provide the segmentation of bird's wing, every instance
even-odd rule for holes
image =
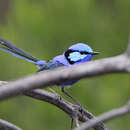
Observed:
[[[46,62],[43,67],[42,67],[36,72],[39,72],[47,70],[52,70],[59,67],[64,66],[64,65],[60,63],[58,64],[54,62],[53,61],[53,60]]]

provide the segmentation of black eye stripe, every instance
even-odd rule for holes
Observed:
[[[91,54],[88,52],[80,51],[82,52],[77,51],[81,54]]]

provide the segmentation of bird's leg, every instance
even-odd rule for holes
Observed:
[[[75,104],[82,108],[81,104],[74,98],[66,92],[64,87],[61,87],[61,91],[67,96],[71,98],[74,103],[77,103]]]
[[[73,128],[73,120],[74,122],[73,118],[71,119],[71,123],[70,130],[74,129]]]

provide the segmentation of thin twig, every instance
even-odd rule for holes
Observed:
[[[79,128],[75,128],[74,130],[86,130],[93,127],[97,124],[101,122],[104,122],[112,119],[118,117],[123,116],[127,114],[130,114],[130,101],[128,104],[120,108],[114,109],[99,116],[86,122],[87,123],[83,123]]]

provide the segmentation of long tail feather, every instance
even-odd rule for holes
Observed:
[[[2,50],[11,54],[19,58],[25,59],[27,61],[33,63],[35,63],[40,60],[35,57],[27,53],[13,44],[14,43],[11,43],[1,38],[0,39],[0,50]]]

